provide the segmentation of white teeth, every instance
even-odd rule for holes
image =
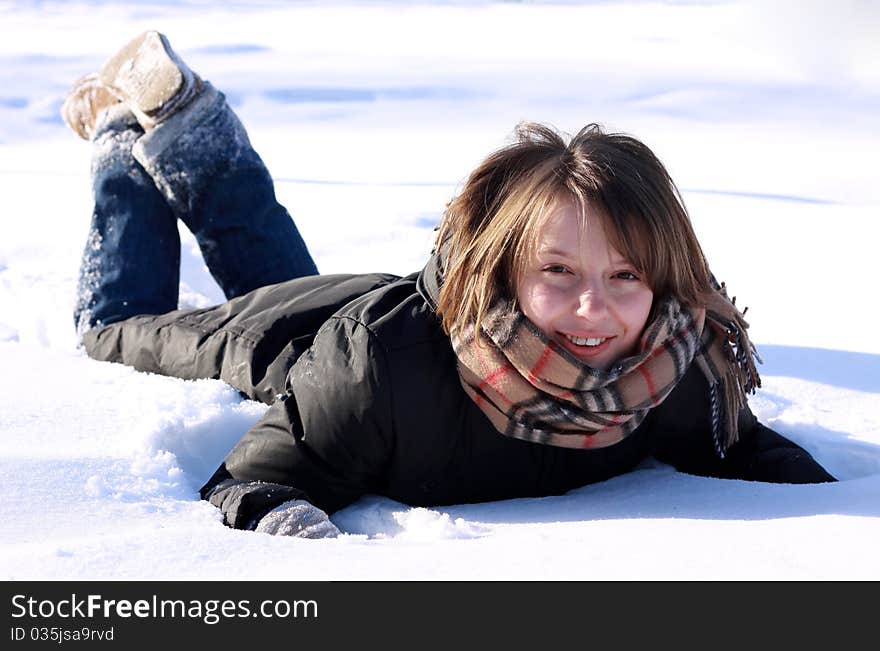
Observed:
[[[576,345],[581,346],[595,346],[599,345],[604,342],[607,338],[583,338],[566,335],[567,339]]]

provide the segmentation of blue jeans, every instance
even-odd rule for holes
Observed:
[[[270,173],[250,144],[243,126],[218,91],[206,82],[202,93],[184,109],[146,134],[123,104],[106,111],[99,120],[93,139],[92,173],[94,201],[91,227],[82,259],[74,317],[79,332],[141,314],[160,314],[177,309],[180,267],[180,243],[176,220],[180,219],[195,236],[207,266],[228,300],[262,286],[317,273],[316,265],[287,210],[277,202]]]

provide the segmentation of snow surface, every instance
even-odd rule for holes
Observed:
[[[880,11],[866,2],[525,2],[521,3],[133,2],[0,1],[0,488],[0,578],[15,579],[880,579],[880,347],[876,290],[878,207],[876,152],[880,150]],[[762,420],[809,449],[841,482],[828,485],[773,485],[692,477],[658,464],[562,496],[425,510],[370,496],[332,518],[348,534],[336,540],[307,541],[229,530],[195,491],[264,409],[217,381],[184,382],[90,360],[76,347],[71,314],[76,274],[90,216],[89,146],[66,130],[58,114],[63,95],[75,77],[94,70],[128,39],[148,27],[163,31],[190,65],[227,94],[276,179],[278,196],[294,216],[323,272],[413,271],[423,264],[440,212],[475,163],[507,139],[519,119],[543,120],[571,133],[590,121],[639,136],[663,158],[681,189],[714,270],[749,309],[751,332],[764,358],[763,387],[750,403]],[[202,306],[223,300],[189,233],[183,230],[182,306]]]

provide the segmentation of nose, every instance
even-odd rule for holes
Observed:
[[[608,306],[605,291],[601,284],[595,284],[583,289],[578,296],[578,304],[576,310],[576,314],[580,317],[590,320],[594,320],[604,315],[607,311]]]

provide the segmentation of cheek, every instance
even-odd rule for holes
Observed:
[[[620,316],[625,323],[629,332],[637,336],[643,331],[647,323],[653,303],[653,292],[646,287],[620,298],[618,303]]]
[[[546,326],[552,322],[562,303],[558,292],[540,283],[531,282],[527,279],[521,283],[517,293],[519,308],[530,321],[543,330],[547,330]]]

